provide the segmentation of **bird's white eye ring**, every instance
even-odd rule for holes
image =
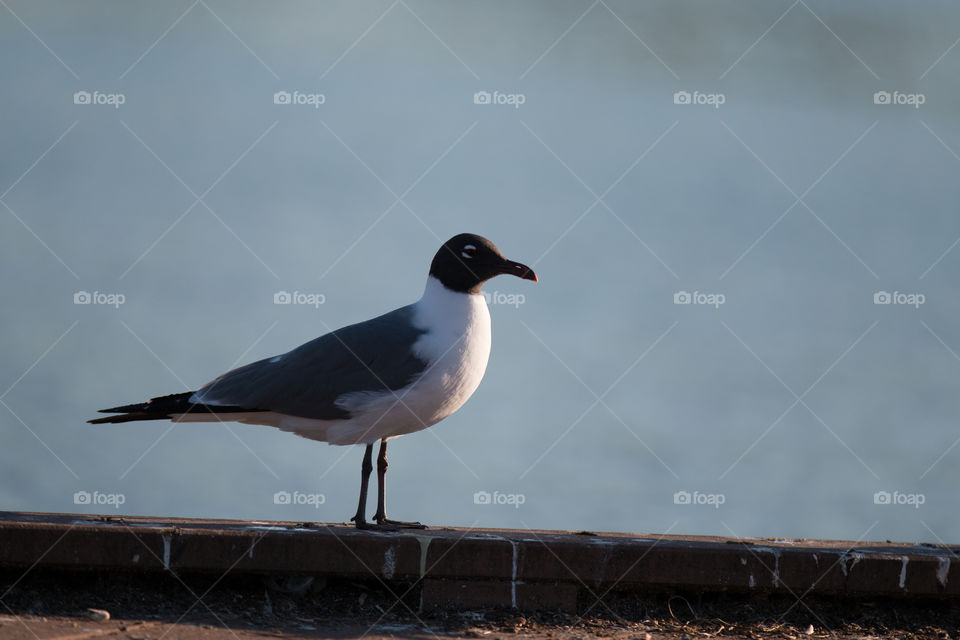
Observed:
[[[477,248],[473,245],[464,245],[462,253],[461,251],[461,256],[465,258],[470,259],[474,257]]]

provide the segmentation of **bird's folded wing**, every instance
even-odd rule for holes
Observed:
[[[337,399],[345,394],[366,391],[394,391],[407,385],[426,369],[427,363],[412,352],[413,344],[425,331],[412,326],[413,307],[407,306],[367,321],[342,328],[308,342],[281,356],[265,359],[231,370],[198,389],[192,401],[210,404],[225,404],[315,419],[348,419],[351,414],[336,404]]]

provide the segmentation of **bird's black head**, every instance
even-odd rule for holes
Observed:
[[[429,273],[440,281],[445,287],[454,291],[478,294],[484,282],[500,274],[509,274],[536,282],[538,277],[530,268],[520,263],[508,260],[492,242],[479,235],[464,233],[453,237],[442,246],[433,259]]]

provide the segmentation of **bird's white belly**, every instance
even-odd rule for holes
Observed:
[[[486,363],[485,358],[482,369],[473,368],[464,370],[461,362],[440,362],[414,384],[394,392],[363,392],[345,395],[337,404],[352,413],[354,417],[327,430],[328,441],[335,444],[369,442],[415,432],[433,425],[452,414],[463,405],[479,385]]]

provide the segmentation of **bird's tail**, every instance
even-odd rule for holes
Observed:
[[[108,413],[119,414],[90,420],[89,424],[122,423],[136,421],[170,419],[175,415],[179,415],[191,413],[222,413],[253,412],[262,410],[235,406],[213,405],[191,402],[190,398],[194,395],[193,391],[153,398],[146,402],[131,404],[100,410],[99,413]]]

